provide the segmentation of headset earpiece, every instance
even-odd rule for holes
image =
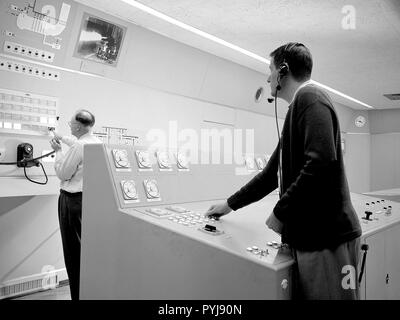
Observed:
[[[283,62],[279,67],[279,74],[281,77],[286,75],[289,71],[289,65],[285,62]]]

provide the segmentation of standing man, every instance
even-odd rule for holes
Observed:
[[[61,181],[60,186],[60,194],[58,204],[58,210],[60,229],[63,247],[64,259],[68,275],[72,300],[79,300],[79,287],[81,240],[82,193],[83,177],[83,148],[86,143],[102,143],[99,139],[92,135],[92,128],[95,123],[95,118],[93,114],[86,110],[78,110],[71,119],[69,123],[71,133],[73,137],[64,136],[54,133],[54,137],[50,142],[52,148],[56,151],[55,170],[58,177]],[[66,153],[62,152],[61,141],[70,147]]]
[[[280,192],[280,198],[266,222],[267,226],[281,235],[282,241],[291,247],[296,263],[294,273],[294,299],[359,299],[357,275],[361,229],[357,216],[351,202],[342,154],[339,122],[331,100],[325,92],[310,82],[313,63],[310,51],[302,43],[289,43],[278,48],[271,53],[270,74],[268,78],[272,96],[283,99],[290,103],[278,145],[264,170],[223,203],[211,206],[206,215],[218,218],[261,199],[278,187]]]

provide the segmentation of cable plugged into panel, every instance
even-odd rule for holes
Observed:
[[[54,60],[55,55],[54,53],[39,49],[12,42],[8,41],[4,41],[4,52],[6,52],[22,56],[27,57],[45,62],[53,62]]]
[[[33,76],[42,79],[60,81],[60,73],[51,69],[32,65],[31,64],[19,63],[0,57],[0,70],[8,71]]]
[[[27,143],[22,143],[17,146],[17,167],[26,167],[39,166],[39,161],[33,159],[33,147],[31,144]]]

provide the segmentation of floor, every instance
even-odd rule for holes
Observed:
[[[14,298],[11,300],[71,300],[69,285],[67,284],[58,287],[54,289],[51,289],[30,294]]]

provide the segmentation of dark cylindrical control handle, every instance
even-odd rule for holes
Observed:
[[[365,213],[366,217],[363,219],[370,220],[370,215],[371,217],[372,213],[371,211],[365,211]]]

